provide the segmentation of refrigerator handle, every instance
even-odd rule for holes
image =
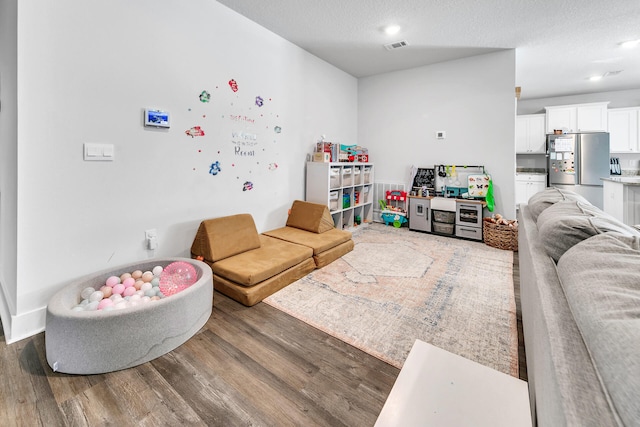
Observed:
[[[581,177],[581,166],[580,162],[581,156],[581,135],[576,133],[574,144],[575,144],[574,149],[574,165],[575,181],[575,185],[580,185],[582,180]]]

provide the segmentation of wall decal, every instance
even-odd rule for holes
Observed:
[[[255,103],[258,107],[262,107],[264,103],[264,99],[259,96],[256,96]]]
[[[275,126],[274,128],[274,132],[278,134],[281,133],[282,129],[280,126]]]
[[[200,101],[204,103],[208,103],[210,100],[210,93],[205,90],[203,90],[199,96]]]
[[[249,181],[246,181],[243,185],[243,191],[253,190],[253,183]]]
[[[210,167],[209,173],[214,176],[218,174],[218,172],[221,172],[220,164],[219,161],[215,161],[217,162],[212,163]]]
[[[193,138],[197,136],[204,136],[205,134],[203,130],[202,130],[200,126],[195,126],[185,131],[185,134],[190,136]]]
[[[233,79],[232,79],[228,82],[230,87],[233,92],[237,92],[239,88],[237,82]]]
[[[276,163],[271,163],[268,165],[268,169],[272,171],[277,169],[278,168],[278,164]]]

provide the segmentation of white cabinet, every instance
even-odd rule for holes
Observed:
[[[608,118],[610,138],[610,151],[616,153],[638,153],[640,150],[640,107],[631,107],[629,108],[622,108],[610,109],[608,112]]]
[[[617,219],[628,225],[633,225],[640,224],[640,182],[628,183],[623,182],[624,178],[617,182],[606,180],[603,181],[603,210]]]
[[[521,154],[526,154],[545,153],[546,149],[545,114],[532,114],[530,115],[520,115],[516,117],[515,137],[516,141],[516,153]]]
[[[608,119],[607,108],[608,102],[599,103],[581,104],[545,107],[546,113],[546,134],[553,134],[554,130],[561,129],[567,133],[608,131]]]
[[[307,162],[306,179],[306,201],[328,205],[336,228],[341,229],[351,228],[356,224],[373,221],[373,182],[374,165],[370,163],[335,163]]]
[[[522,203],[527,203],[530,197],[546,188],[546,175],[542,174],[527,174],[517,173],[515,181],[515,192],[516,190],[515,199],[516,207]]]

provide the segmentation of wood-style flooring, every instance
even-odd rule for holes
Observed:
[[[108,374],[82,376],[54,373],[47,364],[45,354],[45,334],[41,333],[9,346],[0,335],[0,426],[166,426],[189,425],[214,426],[373,426],[399,372],[396,368],[263,303],[247,308],[216,292],[212,316],[198,334],[170,353],[137,367]],[[515,252],[514,279],[519,320],[519,283],[518,258]],[[526,363],[521,343],[521,378],[526,380]]]

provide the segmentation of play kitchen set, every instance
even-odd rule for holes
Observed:
[[[408,197],[409,203],[408,225],[410,230],[414,230],[443,235],[483,241],[483,210],[487,205],[487,195],[492,200],[490,175],[486,173],[483,166],[435,165],[434,168],[417,168],[414,175],[412,191]]]

